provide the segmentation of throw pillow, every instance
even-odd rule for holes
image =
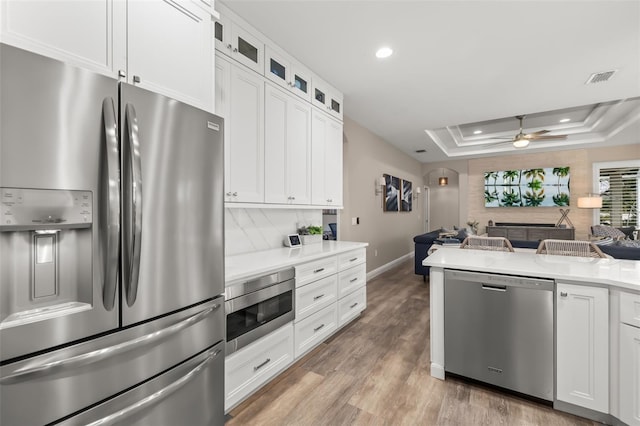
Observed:
[[[614,239],[623,239],[627,236],[623,232],[613,227],[606,225],[595,225],[591,227],[593,236],[597,236],[606,237],[611,237]]]

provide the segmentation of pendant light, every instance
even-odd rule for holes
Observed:
[[[440,186],[444,186],[448,185],[448,177],[445,176],[444,169],[442,169],[442,176],[438,178],[438,183]]]

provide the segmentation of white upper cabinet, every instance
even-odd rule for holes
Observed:
[[[196,3],[189,0],[165,0],[161,1],[127,1],[128,66],[127,81],[149,90],[163,94],[206,110],[213,111],[214,95],[212,24],[211,15]]]
[[[264,203],[264,81],[262,77],[218,55],[216,61],[216,112],[225,119],[225,201],[232,202]]]
[[[327,83],[318,77],[314,75],[312,79],[312,101],[314,105],[341,121],[343,120],[343,95]]]
[[[265,48],[265,69],[264,73],[267,78],[305,100],[310,102],[312,89],[311,78],[311,72],[288,55],[268,45]]]
[[[609,304],[608,289],[561,283],[557,283],[556,292],[556,324],[557,366],[556,375],[557,399],[566,402],[604,413],[609,413]]]
[[[299,205],[311,203],[311,105],[302,101],[277,87],[267,83],[265,87],[265,202],[270,203]]]
[[[214,25],[215,48],[219,51],[251,69],[261,74],[263,73],[264,43],[258,36],[245,29],[237,23],[232,21],[224,14]]]
[[[338,122],[323,112],[318,111],[314,108],[312,112],[312,204],[322,206],[342,206],[342,123]]]
[[[126,69],[126,11],[123,4],[112,0],[92,1],[63,0],[53,1],[36,1],[2,0],[0,4],[0,40],[5,43],[117,78],[118,69]],[[125,20],[115,19],[120,12],[124,12]]]
[[[80,1],[75,0],[33,1],[3,0],[0,4],[1,38],[3,42],[128,82],[207,110],[213,110],[213,61],[211,12],[201,0],[132,0],[128,1],[104,0]]]

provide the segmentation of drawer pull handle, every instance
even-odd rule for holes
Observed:
[[[358,305],[358,302],[354,303],[354,304],[350,306],[350,309],[352,309]]]
[[[314,329],[314,333],[318,331],[324,327],[325,325],[324,323],[319,326],[315,328]]]
[[[317,269],[312,272],[317,273],[324,271],[326,269],[324,268],[321,268]]]
[[[356,278],[351,279],[350,282],[351,283],[352,283],[358,280],[357,276]]]
[[[566,292],[561,292],[560,295],[562,297],[567,297],[568,295],[568,293]]]
[[[320,294],[322,295],[315,296],[313,299],[314,301],[319,299],[325,296],[325,294]]]
[[[358,260],[358,257],[357,257],[350,259],[350,263],[351,262]]]
[[[266,360],[257,366],[254,366],[254,372],[257,371],[264,366],[270,362],[271,360],[272,359],[268,358]]]

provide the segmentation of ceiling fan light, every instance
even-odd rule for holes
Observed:
[[[528,146],[529,144],[529,140],[524,138],[518,138],[520,139],[516,139],[513,143],[513,146],[516,148],[523,148]]]

